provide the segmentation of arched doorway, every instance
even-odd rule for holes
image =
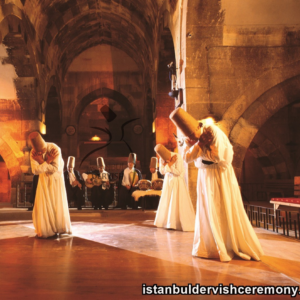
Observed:
[[[97,157],[101,156],[105,158],[122,157],[122,156],[126,157],[132,148],[132,139],[130,127],[122,127],[129,119],[129,115],[124,106],[119,103],[115,100],[107,97],[102,97],[96,100],[95,100],[87,105],[82,112],[79,118],[78,129],[78,139],[80,158],[83,159],[88,155],[87,159],[91,165],[95,165]],[[98,148],[103,148],[94,152],[93,151]]]
[[[235,155],[233,164],[236,169],[239,179],[244,191],[251,184],[254,191],[250,198],[256,200],[271,200],[264,197],[259,198],[256,190],[266,190],[268,185],[274,181],[281,184],[283,192],[275,194],[275,185],[274,188],[274,197],[283,194],[290,197],[293,196],[293,182],[294,178],[298,173],[297,166],[300,156],[299,152],[300,148],[300,111],[299,100],[300,96],[299,81],[299,76],[298,76],[285,81],[266,92],[250,105],[241,116],[233,128],[230,134],[230,138],[234,146]],[[272,192],[271,186],[268,191]]]

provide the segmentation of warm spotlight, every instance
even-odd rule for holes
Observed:
[[[211,125],[215,123],[215,120],[211,117],[207,117],[209,118],[204,119],[206,125]]]
[[[216,121],[213,117],[207,116],[202,119],[197,121],[200,122],[206,125],[211,125],[216,123]]]
[[[46,125],[41,123],[40,126],[40,133],[44,135],[46,134]]]
[[[99,141],[102,139],[96,135],[94,136],[89,140],[94,141]]]

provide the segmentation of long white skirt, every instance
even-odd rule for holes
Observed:
[[[198,168],[197,197],[197,203],[196,220],[193,249],[192,255],[207,258],[220,258],[221,261],[230,261],[235,254],[246,260],[254,259],[259,261],[263,253],[260,243],[249,220],[244,208],[238,183],[232,165],[227,168],[219,168],[217,164],[206,166],[206,168]]]
[[[156,216],[154,223],[157,227],[161,227],[185,231],[194,231],[195,223],[195,213],[189,193],[183,177],[174,175],[168,172],[165,176],[164,181],[161,197]]]
[[[66,193],[63,175],[58,178],[54,178],[54,176],[43,173],[39,175],[39,179],[36,194],[34,207],[33,212],[33,223],[35,228],[36,234],[40,237],[46,238],[52,236],[57,233],[65,233],[72,234],[71,224]]]

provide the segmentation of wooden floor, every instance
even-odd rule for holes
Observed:
[[[142,284],[149,286],[154,284],[167,286],[175,283],[179,286],[198,283],[204,286],[218,286],[221,282],[224,286],[232,283],[237,286],[300,286],[300,241],[289,239],[261,229],[255,229],[266,254],[261,262],[245,261],[237,258],[228,263],[224,263],[214,260],[191,257],[193,233],[154,228],[153,223],[155,211],[115,211],[70,210],[73,228],[73,236],[56,239],[37,239],[35,235],[30,212],[20,209],[0,209],[0,299],[65,299],[167,299],[233,299],[288,299],[292,297],[283,295],[273,296],[220,296],[185,296],[156,296],[142,295]]]

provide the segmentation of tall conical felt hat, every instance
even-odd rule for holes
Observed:
[[[75,168],[75,158],[76,157],[70,156],[68,158],[67,164],[67,168]]]
[[[98,168],[103,167],[105,167],[105,165],[103,157],[98,157],[97,160],[97,166]]]
[[[148,167],[153,168],[155,168],[156,170],[158,162],[158,161],[157,157],[151,157],[150,166]]]
[[[169,160],[171,157],[171,152],[166,148],[162,145],[160,144],[158,144],[154,149],[159,156],[165,161]]]
[[[28,137],[31,142],[33,149],[37,152],[42,152],[43,150],[43,149],[47,148],[47,144],[46,143],[42,137],[39,132],[35,131],[35,132],[30,133],[29,137]]]
[[[128,163],[131,163],[136,164],[136,154],[134,153],[130,153],[128,159]]]
[[[181,108],[177,108],[171,113],[169,117],[172,121],[182,132],[185,136],[189,136],[196,131],[199,127],[199,122],[188,113],[184,110]]]

